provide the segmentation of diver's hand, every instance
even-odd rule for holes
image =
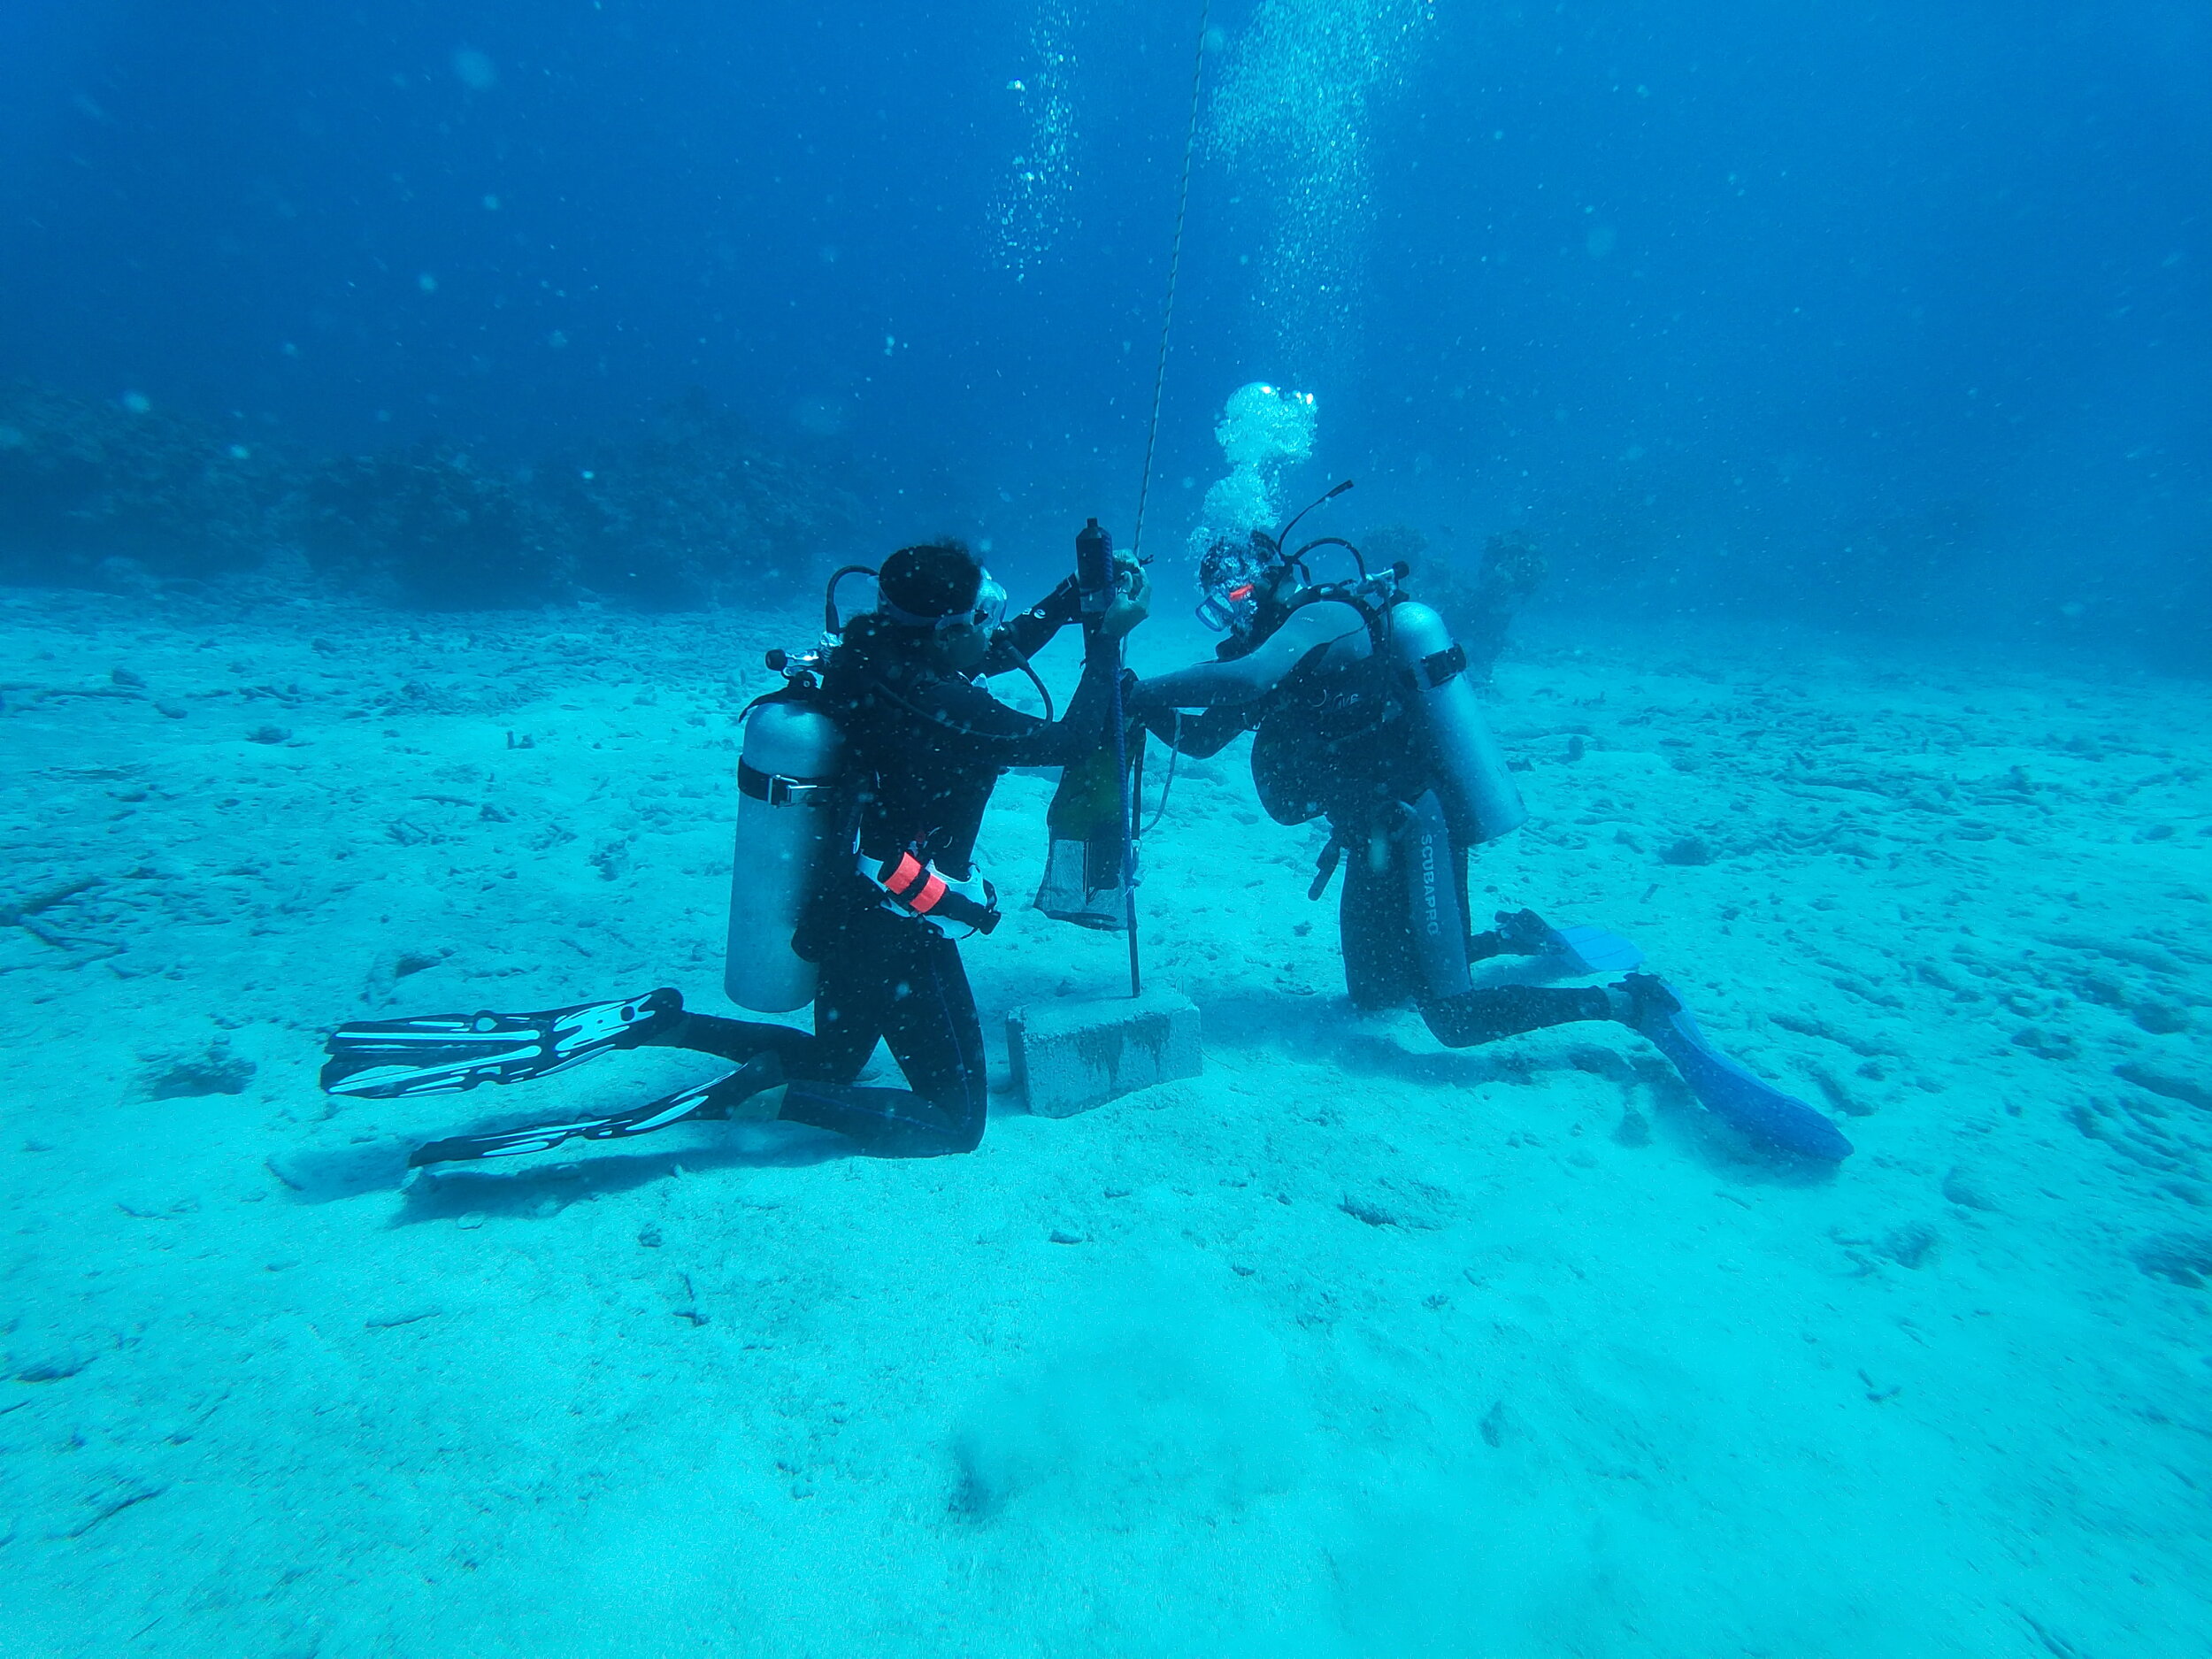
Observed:
[[[1133,564],[1123,566],[1127,573],[1127,587],[1118,595],[1100,620],[1101,632],[1108,638],[1118,639],[1125,636],[1148,616],[1151,591],[1148,577],[1142,567]]]
[[[1077,579],[1071,575],[1065,578],[1048,594],[1031,609],[1028,614],[1038,620],[1057,627],[1072,625],[1081,618],[1081,593]]]

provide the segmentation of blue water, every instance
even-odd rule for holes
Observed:
[[[1362,478],[1380,517],[1546,530],[1578,597],[1708,609],[1743,604],[1875,626],[2001,625],[2032,635],[2195,655],[2206,491],[2208,20],[2187,4],[1866,6],[1814,18],[1735,4],[1450,7],[1316,4],[1221,7],[1164,426],[1162,477],[1206,476],[1210,411],[1246,379],[1309,384],[1328,400],[1328,469]],[[1154,8],[983,4],[949,17],[856,5],[833,14],[703,5],[386,6],[349,12],[261,6],[27,4],[6,19],[0,359],[11,372],[94,397],[124,395],[321,448],[376,449],[430,434],[522,460],[621,429],[695,384],[787,442],[830,445],[884,518],[991,534],[1053,564],[1078,502],[1134,511],[1197,17]]]
[[[304,7],[251,0],[13,0],[0,22],[0,1653],[679,1653],[2194,1654],[2208,1640],[2204,1281],[2212,1279],[2207,683],[2212,663],[2212,12],[2173,0],[1847,6],[1220,0],[1207,12],[1084,1],[778,9],[675,0]],[[1651,1051],[1582,1029],[1457,1053],[1341,995],[1332,908],[1303,902],[1319,838],[1259,817],[1240,749],[1186,768],[1147,860],[1154,965],[1207,1019],[1207,1075],[1064,1122],[1005,1110],[977,1157],[896,1168],[734,1129],[477,1188],[400,1191],[389,1149],[453,1126],[452,1102],[334,1108],[313,1087],[320,1033],[342,1019],[718,983],[735,723],[767,646],[808,643],[822,573],[931,534],[968,538],[1023,602],[1060,577],[1087,515],[1154,555],[1158,613],[1131,647],[1145,674],[1202,655],[1187,550],[1240,475],[1278,512],[1356,478],[1320,520],[1464,588],[1496,536],[1541,554],[1487,704],[1535,816],[1476,866],[1477,896],[1632,933],[1729,1052],[1837,1118],[1859,1150],[1832,1179],[1771,1168],[1712,1130]],[[969,953],[989,1035],[1025,999],[1111,988],[1119,945],[1022,913]],[[1047,779],[1006,780],[984,848],[1017,893],[1037,880]],[[1224,404],[1253,381],[1310,396],[1310,431],[1240,456]]]

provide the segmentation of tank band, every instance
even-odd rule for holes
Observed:
[[[1465,670],[1467,658],[1463,647],[1455,641],[1447,649],[1432,654],[1421,659],[1419,666],[1422,678],[1428,687],[1432,689],[1441,686]]]
[[[832,780],[810,780],[762,772],[741,760],[738,764],[738,784],[741,794],[773,806],[783,806],[803,802],[806,796],[828,786]]]

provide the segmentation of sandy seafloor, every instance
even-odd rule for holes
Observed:
[[[1536,818],[1477,864],[1477,896],[1629,933],[1742,1059],[1836,1113],[1860,1151],[1833,1176],[1779,1166],[1709,1121],[1637,1038],[1594,1025],[1449,1053],[1409,1014],[1356,1017],[1336,970],[1333,905],[1304,899],[1318,836],[1261,817],[1238,749],[1184,772],[1147,857],[1151,973],[1203,1008],[1206,1075],[1056,1122],[1006,1095],[976,1156],[874,1163],[806,1130],[704,1125],[401,1187],[404,1148],[440,1131],[645,1099],[714,1066],[682,1055],[618,1056],[536,1087],[391,1103],[327,1102],[314,1087],[321,1031],[346,1018],[564,1003],[672,983],[718,1010],[735,722],[765,644],[805,641],[805,607],[785,618],[457,616],[0,594],[0,1653],[9,1655],[2193,1655],[2212,1647],[2212,818],[2208,688],[1831,640],[1540,632],[1502,666],[1493,707]],[[1003,1087],[1002,1012],[1025,1000],[1111,990],[1121,946],[1021,910],[967,951]],[[1048,778],[1005,780],[983,848],[1003,888],[1034,886]],[[1140,642],[1140,667],[1190,646],[1172,627]]]

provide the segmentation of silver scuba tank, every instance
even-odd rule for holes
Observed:
[[[796,955],[791,941],[803,912],[833,857],[849,863],[851,848],[839,841],[843,826],[834,788],[842,748],[842,736],[828,716],[797,698],[776,697],[755,703],[744,717],[725,983],[726,995],[740,1007],[769,1013],[793,1011],[810,1002],[816,995],[817,966]]]
[[[1428,606],[1408,602],[1393,605],[1386,613],[1387,646],[1395,664],[1412,678],[1410,706],[1422,723],[1432,764],[1455,831],[1471,846],[1497,840],[1520,826],[1529,815],[1509,772],[1506,757],[1483,718],[1475,693],[1464,672],[1466,659],[1440,616]]]

